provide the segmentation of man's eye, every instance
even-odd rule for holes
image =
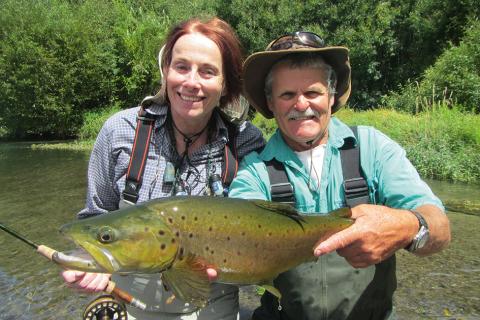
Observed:
[[[294,93],[290,92],[284,92],[286,93],[282,93],[280,96],[281,99],[288,100],[292,99],[295,95]]]

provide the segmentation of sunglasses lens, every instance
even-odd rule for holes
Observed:
[[[294,36],[294,38],[296,37],[297,38],[299,43],[313,47],[324,47],[324,41],[317,35],[313,33],[309,32],[296,32]]]
[[[306,46],[315,48],[319,48],[324,47],[324,41],[317,35],[313,33],[309,32],[296,32],[290,35],[284,36],[279,38],[273,42],[268,50],[271,51],[284,50],[292,48],[294,45]]]

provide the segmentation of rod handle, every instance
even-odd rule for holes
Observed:
[[[57,251],[44,245],[39,245],[37,248],[37,252],[39,253],[48,259],[48,260],[53,261],[53,256]]]
[[[117,297],[123,301],[133,306],[142,310],[146,310],[146,304],[139,300],[135,298],[127,292],[120,288],[116,286],[115,282],[111,281],[110,280],[104,292],[115,295]]]

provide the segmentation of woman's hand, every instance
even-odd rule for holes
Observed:
[[[98,273],[89,273],[81,271],[71,270],[64,270],[61,274],[65,282],[70,285],[79,289],[89,292],[100,292],[105,290],[110,280],[111,276],[110,274]]]

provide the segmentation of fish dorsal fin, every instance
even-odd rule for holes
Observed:
[[[282,203],[272,202],[260,200],[249,200],[254,204],[259,207],[270,211],[279,214],[286,216],[292,219],[296,222],[303,228],[303,224],[306,221],[300,216],[298,212],[295,208],[288,204]]]
[[[210,294],[210,284],[207,273],[207,265],[204,260],[192,254],[189,254],[184,257],[176,260],[173,264],[171,268],[162,273],[162,279],[167,288],[173,291],[175,296],[198,307],[204,307],[207,305]]]

